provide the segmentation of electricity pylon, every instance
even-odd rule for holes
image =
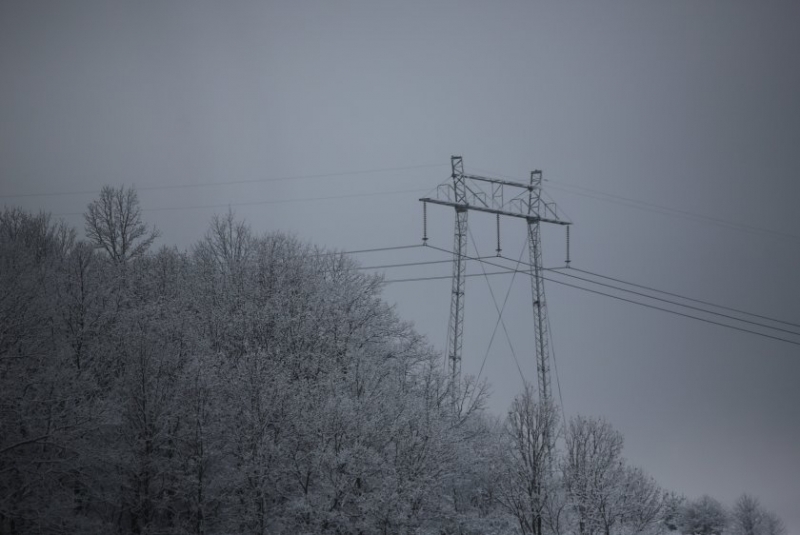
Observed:
[[[495,214],[499,225],[499,217],[504,216],[525,219],[527,226],[529,255],[532,268],[531,278],[534,319],[535,347],[539,400],[548,404],[551,400],[549,372],[550,362],[550,348],[542,262],[540,222],[569,226],[570,222],[558,216],[554,204],[544,202],[541,194],[542,172],[538,170],[531,172],[529,184],[474,175],[464,173],[462,156],[451,156],[452,183],[445,183],[437,187],[436,196],[421,198],[420,202],[450,206],[455,209],[455,228],[453,262],[453,273],[448,341],[450,348],[449,356],[452,388],[456,389],[460,381],[463,341],[465,281],[467,254],[467,214],[471,210]],[[509,190],[518,192],[508,195]]]

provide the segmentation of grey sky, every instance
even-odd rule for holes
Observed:
[[[416,199],[449,176],[449,155],[463,155],[467,171],[502,174],[524,180],[533,168],[543,168],[549,193],[573,220],[573,266],[799,323],[800,222],[797,217],[800,133],[800,4],[793,2],[283,2],[42,2],[25,0],[0,3],[0,195],[98,190],[104,184],[137,184],[148,221],[162,228],[162,243],[187,247],[203,235],[210,215],[226,208],[177,208],[229,204],[258,231],[284,230],[319,244],[346,250],[419,243],[422,211]],[[604,415],[625,434],[627,458],[651,472],[665,487],[694,497],[706,492],[729,504],[743,491],[755,494],[784,518],[792,534],[800,535],[800,388],[800,348],[550,284],[546,288],[565,412]],[[441,349],[444,345],[449,303],[448,281],[388,285],[385,295]],[[466,289],[465,372],[477,373],[497,317],[483,279],[471,278]],[[529,282],[518,276],[504,317],[528,379],[533,379]],[[492,409],[502,413],[521,384],[502,331],[495,337],[485,373],[493,385]],[[82,228],[80,215],[94,194],[2,198],[2,202],[51,211]],[[746,230],[607,200],[573,185],[771,231]],[[426,165],[441,166],[363,174],[161,190],[145,188],[165,184],[200,184]],[[452,211],[431,206],[429,235],[436,246],[452,248]],[[446,255],[422,249],[361,257],[364,265],[446,259]],[[482,255],[494,251],[492,217],[471,216],[470,223]],[[563,229],[545,228],[545,264],[560,265],[564,257]],[[387,279],[450,274],[445,264],[386,272]],[[505,255],[519,256],[524,233],[507,222],[503,238]],[[292,203],[274,201],[407,190],[420,192]],[[504,296],[510,278],[494,278],[495,295]]]

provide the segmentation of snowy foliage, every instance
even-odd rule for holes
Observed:
[[[127,206],[138,219],[138,205],[110,204],[111,215],[87,243],[76,241],[74,233],[42,216],[7,210],[0,220],[0,245],[4,293],[0,301],[0,393],[0,532],[141,533],[329,533],[488,532],[506,521],[483,491],[488,465],[472,462],[490,448],[493,432],[482,411],[483,387],[466,382],[457,389],[464,396],[460,410],[453,412],[450,382],[437,365],[439,356],[380,299],[380,279],[361,273],[348,257],[315,249],[282,234],[256,236],[230,214],[213,220],[207,237],[188,254],[169,249],[147,252],[140,227],[127,239],[114,210]],[[131,199],[122,192],[106,191],[90,208],[87,224],[102,216],[108,201]]]
[[[682,533],[686,535],[721,535],[724,531],[728,523],[728,516],[727,512],[722,504],[710,496],[705,495],[695,500],[689,502],[684,505],[680,521],[679,527]]]
[[[135,191],[106,188],[86,215],[88,242],[77,240],[75,231],[40,215],[10,209],[0,212],[0,408],[0,533],[338,534],[449,534],[622,535],[657,532],[672,521],[691,535],[719,535],[718,522],[695,519],[711,513],[672,502],[646,473],[624,463],[621,436],[605,421],[576,417],[562,430],[557,406],[539,404],[530,386],[515,400],[504,422],[483,411],[487,387],[468,378],[454,386],[441,368],[441,357],[381,299],[381,279],[361,272],[350,258],[306,245],[283,233],[257,235],[231,213],[213,219],[205,238],[188,252],[148,249],[157,233],[142,223]],[[778,518],[759,511],[757,531],[738,519],[734,512],[735,535],[786,535]]]
[[[786,535],[786,529],[783,523],[779,517],[773,513],[763,508],[758,499],[748,494],[743,494],[736,502],[730,514],[730,535]]]
[[[553,458],[553,444],[558,427],[560,416],[556,407],[550,403],[538,402],[532,386],[526,383],[523,393],[514,400],[508,414],[506,426],[506,439],[503,444],[506,454],[502,456],[505,462],[501,469],[501,482],[499,486],[498,499],[501,504],[516,520],[522,534],[542,535],[548,519],[546,508],[557,497]]]

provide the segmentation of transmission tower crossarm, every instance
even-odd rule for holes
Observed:
[[[485,212],[488,213],[524,219],[529,222],[542,222],[560,225],[571,225],[572,223],[568,221],[543,217],[522,213],[518,213],[469,204],[459,203],[431,198],[420,198],[420,202],[437,204],[451,207]]]

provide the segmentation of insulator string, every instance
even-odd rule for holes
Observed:
[[[427,202],[423,202],[423,237],[422,242],[423,240],[423,245],[427,245],[428,238],[427,233]]]
[[[496,252],[498,257],[501,256],[501,250],[502,252],[501,246],[500,223],[500,215],[496,213],[496,218],[497,240],[497,247]]]
[[[566,227],[566,266],[569,267],[571,261],[570,258],[570,227],[568,224]]]

